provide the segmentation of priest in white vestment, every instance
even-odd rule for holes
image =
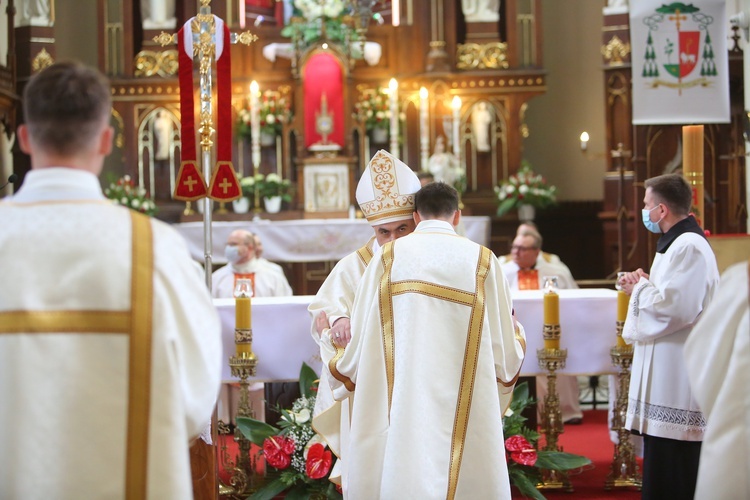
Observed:
[[[221,327],[200,269],[192,260],[182,237],[167,225],[105,199],[98,178],[106,155],[111,151],[113,130],[109,125],[111,107],[110,88],[105,78],[96,71],[73,63],[56,64],[35,75],[26,87],[23,103],[26,123],[18,128],[20,148],[31,155],[31,168],[16,195],[0,202],[0,254],[0,443],[0,499],[192,499],[189,445],[209,423],[219,388],[221,368]]]
[[[502,269],[512,290],[542,289],[545,276],[558,276],[558,287],[562,289],[577,289],[578,287],[568,267],[555,255],[542,252],[542,238],[540,234],[534,227],[527,224],[521,224],[513,241],[509,260],[502,264]],[[573,375],[557,375],[557,389],[560,400],[560,406],[563,422],[570,424],[578,424],[582,422],[583,414],[580,407],[578,379]],[[536,376],[536,397],[537,401],[543,401],[547,393],[547,376]]]
[[[324,330],[341,345],[346,345],[351,337],[350,319],[356,289],[366,268],[375,252],[384,244],[409,234],[415,229],[415,223],[413,218],[414,196],[421,186],[419,179],[412,169],[386,151],[380,149],[371,160],[359,181],[356,193],[357,202],[362,207],[367,207],[366,216],[374,231],[374,236],[361,248],[339,261],[329,274],[308,308],[313,318],[312,335],[317,343]],[[344,464],[342,449],[347,440],[349,424],[349,399],[339,402],[334,400],[328,380],[331,375],[325,363],[322,368],[312,425],[325,440],[338,459],[329,477],[333,481],[339,484]],[[397,179],[389,202],[376,204],[382,193],[376,184],[385,173]]]
[[[750,397],[747,392],[750,385],[750,319],[749,288],[750,262],[742,262],[730,266],[723,274],[715,297],[692,331],[685,346],[686,363],[693,393],[708,421],[702,447],[695,499],[717,498],[731,500],[750,499]]]
[[[444,183],[432,183],[422,188],[415,197],[417,229],[412,234],[383,246],[374,256],[357,289],[353,310],[351,343],[343,350],[326,331],[321,338],[323,360],[331,370],[334,397],[341,399],[353,396],[350,442],[344,451],[346,470],[343,478],[348,498],[411,498],[428,499],[479,498],[510,499],[510,491],[501,418],[508,405],[524,358],[525,338],[522,329],[514,326],[510,290],[492,251],[454,233],[459,216],[457,191]]]
[[[649,274],[640,269],[625,275],[620,282],[624,291],[631,295],[628,314],[623,331],[623,339],[634,346],[626,427],[644,438],[643,499],[693,499],[701,445],[705,428],[704,416],[691,390],[683,350],[685,344],[695,324],[712,299],[719,280],[716,259],[703,231],[691,215],[692,191],[686,180],[678,174],[668,174],[646,180],[642,221],[649,231],[662,234],[656,245],[656,254]]]

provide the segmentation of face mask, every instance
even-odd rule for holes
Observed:
[[[662,232],[658,224],[662,219],[656,222],[650,221],[650,212],[654,210],[660,206],[658,205],[650,209],[642,209],[642,220],[644,225],[650,232],[658,234]]]
[[[236,263],[240,260],[239,249],[237,246],[225,246],[225,257],[228,262],[232,264]]]

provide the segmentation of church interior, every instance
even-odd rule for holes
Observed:
[[[189,240],[196,261],[221,266],[224,244],[231,229],[251,227],[262,237],[268,259],[281,265],[295,296],[314,295],[346,248],[357,249],[372,235],[356,204],[355,189],[370,158],[380,149],[387,150],[418,172],[428,171],[459,189],[468,232],[497,256],[508,255],[519,223],[532,219],[543,237],[543,250],[560,256],[581,289],[614,289],[617,272],[650,267],[658,238],[640,224],[646,178],[683,170],[683,123],[633,124],[633,45],[627,1],[585,0],[82,0],[72,3],[52,0],[0,0],[0,186],[1,198],[21,187],[31,162],[15,142],[15,128],[24,121],[20,97],[29,78],[54,62],[75,59],[100,69],[111,80],[115,146],[104,167],[103,189],[126,177],[155,202],[155,217],[174,225]],[[745,103],[748,71],[743,60],[747,31],[727,23],[721,36],[726,39],[728,67],[729,116],[724,123],[705,123],[701,158],[702,222],[723,268],[748,256],[748,228],[746,151],[750,124]],[[236,200],[174,199],[189,150],[199,166],[227,159],[236,173],[242,196]],[[178,37],[205,8],[224,22],[223,50],[206,74],[196,69],[186,77],[181,66],[188,55]],[[555,203],[540,201],[529,216],[517,204],[498,213],[508,181],[531,168],[545,187],[554,186]],[[196,138],[182,137],[185,78],[193,82]],[[200,103],[206,77],[216,91],[229,89],[228,109],[214,103],[206,117]],[[276,177],[283,186],[275,206],[254,184]],[[204,256],[204,221],[213,224],[213,260]],[[744,1],[726,1],[727,20],[744,6]],[[231,146],[230,157],[219,158],[222,140]],[[293,230],[305,244],[289,243]]]

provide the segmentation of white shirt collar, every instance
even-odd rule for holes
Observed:
[[[456,235],[455,228],[449,223],[445,221],[433,219],[431,220],[422,220],[417,226],[414,232],[423,232],[442,233]]]
[[[11,198],[11,202],[65,201],[70,200],[106,200],[97,177],[89,172],[72,168],[58,167],[31,170],[25,176],[22,186]]]

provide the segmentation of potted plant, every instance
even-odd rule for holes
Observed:
[[[355,113],[359,121],[364,123],[366,131],[372,134],[373,143],[383,143],[387,142],[391,114],[388,97],[379,86],[373,91],[368,91],[363,94],[359,101],[355,105]]]
[[[546,208],[556,203],[556,187],[549,185],[544,177],[534,172],[527,161],[523,160],[520,168],[516,174],[512,175],[504,182],[495,187],[498,203],[497,215],[501,216],[513,209],[518,209],[520,220],[533,220],[535,209],[541,209]]]
[[[280,209],[282,201],[291,202],[292,200],[293,187],[290,181],[286,179],[282,179],[278,174],[271,173],[263,178],[257,180],[259,196],[263,198],[267,213],[277,213]]]
[[[239,181],[242,194],[242,198],[232,201],[234,213],[247,213],[254,204],[256,191],[257,187],[256,184],[263,180],[264,176],[262,174],[250,175],[252,176],[241,177]]]

